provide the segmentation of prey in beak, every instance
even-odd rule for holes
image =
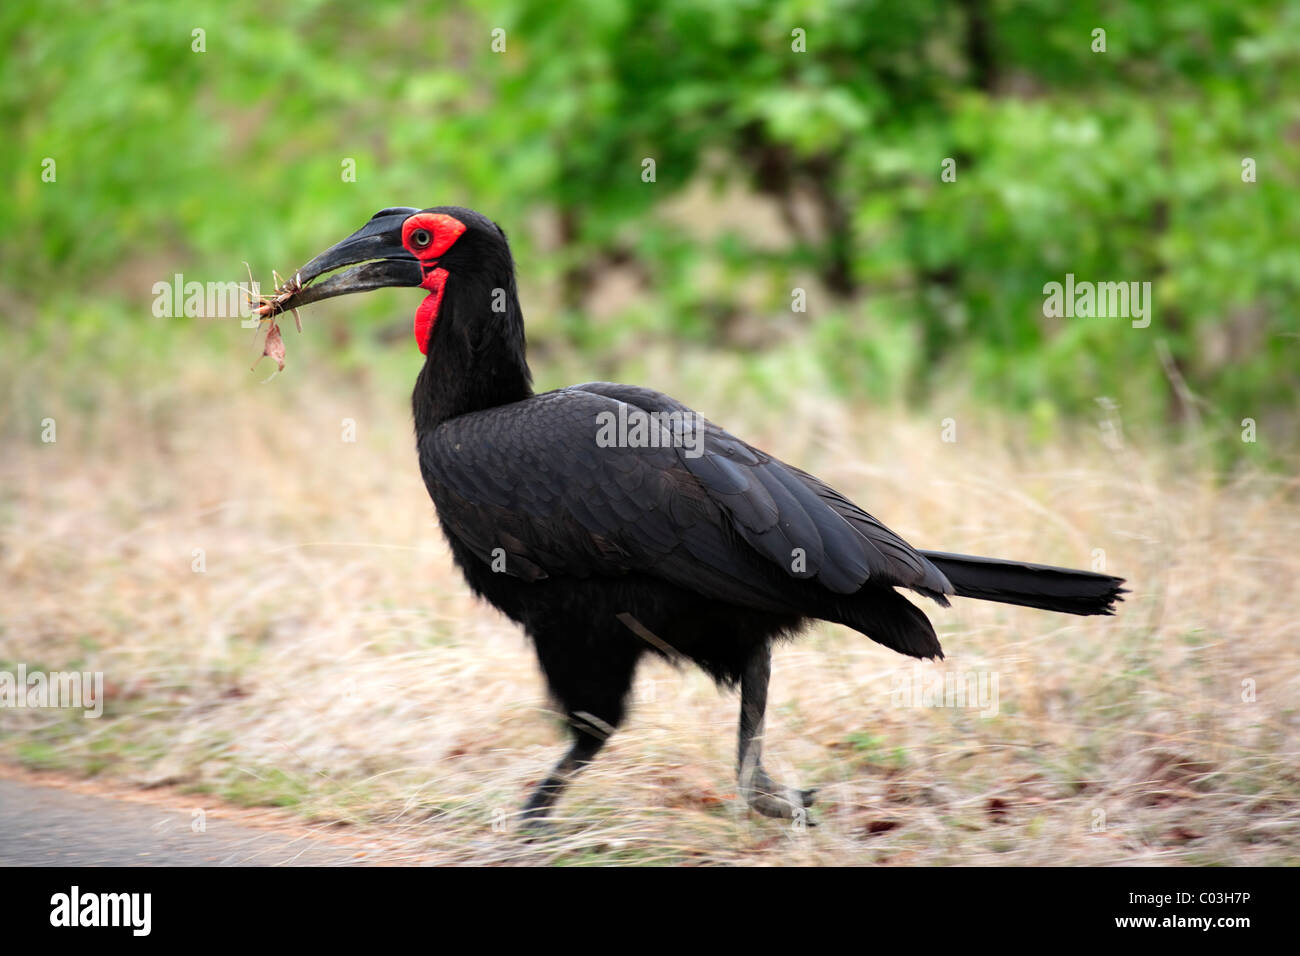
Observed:
[[[273,295],[257,297],[253,309],[259,318],[270,323],[263,355],[272,355],[283,369],[283,346],[275,316],[291,311],[298,320],[297,308],[331,297],[389,287],[421,287],[428,293],[415,315],[413,329],[418,346],[425,355],[438,316],[452,262],[473,267],[482,256],[508,256],[504,233],[490,220],[462,207],[443,206],[422,210],[411,207],[390,207],[375,214],[365,226],[302,266],[287,283],[277,277]]]
[[[273,296],[262,296],[254,311],[265,319],[330,297],[394,286],[419,287],[424,277],[419,261],[402,244],[402,227],[407,218],[420,210],[402,207],[383,210],[358,231],[320,254],[299,269],[292,278],[282,285],[278,283]],[[348,266],[354,267],[317,281],[321,277]]]
[[[284,369],[285,347],[275,316],[285,312],[292,312],[298,332],[302,331],[298,307],[335,296],[393,286],[419,286],[424,278],[419,261],[403,246],[402,225],[418,209],[397,207],[381,211],[359,230],[314,258],[283,283],[275,272],[276,287],[272,296],[260,296],[252,311],[261,319],[270,321],[261,357],[270,357],[278,364],[277,372]],[[336,273],[318,282],[314,281],[328,273]],[[335,272],[348,266],[354,267],[342,272]]]

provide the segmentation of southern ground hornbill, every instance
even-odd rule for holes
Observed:
[[[946,606],[950,594],[1080,615],[1111,614],[1123,580],[1095,573],[915,549],[866,512],[818,479],[745,443],[674,400],[652,389],[600,382],[533,394],[512,258],[505,234],[494,222],[466,208],[385,208],[361,229],[302,267],[292,289],[265,303],[262,312],[273,313],[337,295],[397,285],[425,289],[414,323],[416,342],[426,357],[412,396],[420,468],[453,555],[471,588],[523,627],[533,640],[547,684],[569,719],[575,741],[523,808],[527,823],[546,816],[575,772],[590,762],[621,721],[637,662],[647,652],[694,661],[723,686],[740,686],[738,785],[750,807],[770,817],[796,817],[812,802],[812,793],[778,785],[764,771],[761,756],[771,646],[814,617],[846,625],[901,653],[920,658],[942,657],[941,646],[927,617],[895,589],[907,588]]]

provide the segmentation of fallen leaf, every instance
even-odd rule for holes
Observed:
[[[1003,823],[1007,822],[1007,811],[1008,805],[1007,801],[997,797],[989,799],[987,806],[987,813],[991,820],[996,823]]]
[[[896,820],[886,819],[877,819],[867,822],[865,829],[866,834],[871,835],[888,832],[901,826],[900,822]]]
[[[1203,834],[1183,826],[1176,826],[1164,834],[1164,840],[1168,843],[1183,843],[1203,838]]]

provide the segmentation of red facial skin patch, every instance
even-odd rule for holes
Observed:
[[[436,213],[420,213],[410,217],[403,223],[402,238],[404,247],[420,261],[424,276],[421,286],[430,292],[416,312],[414,323],[414,335],[421,352],[427,355],[427,345],[440,308],[448,272],[444,269],[436,268],[438,259],[455,243],[466,230],[465,224],[449,215]],[[428,234],[429,239],[422,247],[414,242],[415,233],[422,231]]]
[[[440,308],[448,272],[443,269],[435,269],[427,274],[421,286],[431,291],[416,311],[414,322],[414,335],[421,353],[427,354],[427,345]]]

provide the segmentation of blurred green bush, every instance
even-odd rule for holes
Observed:
[[[45,347],[52,322],[147,335],[151,284],[181,271],[189,278],[233,279],[241,261],[292,268],[388,204],[469,204],[498,219],[512,236],[527,286],[549,292],[527,310],[534,342],[562,338],[593,354],[651,334],[757,353],[797,342],[817,355],[829,388],[861,396],[917,395],[954,380],[993,402],[1042,414],[1081,413],[1105,395],[1153,423],[1189,417],[1188,393],[1227,426],[1246,416],[1291,415],[1300,378],[1300,154],[1300,5],[1284,2],[1079,5],[1068,0],[864,2],[621,0],[444,4],[295,2],[95,4],[9,0],[0,11],[5,56],[0,64],[0,169],[10,196],[0,207],[0,278],[8,349]],[[1072,273],[1081,280],[1152,282],[1152,325],[1135,330],[1125,318],[1045,318],[1043,285]],[[631,275],[636,294],[602,306],[601,283],[613,270]],[[720,215],[739,189],[754,217]],[[807,312],[791,312],[793,288],[806,289]],[[1245,159],[1254,160],[1257,182],[1242,182]],[[655,160],[654,182],[643,181],[644,159]]]

